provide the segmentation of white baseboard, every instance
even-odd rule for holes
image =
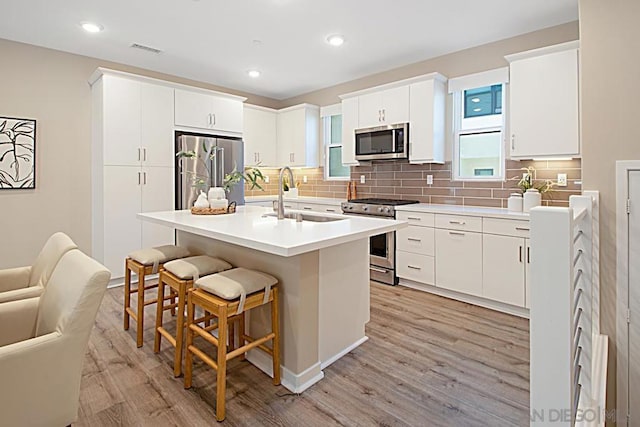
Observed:
[[[449,298],[505,313],[528,319],[530,315],[528,309],[490,300],[480,297],[464,294],[430,285],[424,284],[401,278],[399,281],[399,285]]]
[[[295,374],[286,368],[281,366],[281,385],[296,394],[301,393],[325,377],[322,371],[320,363],[318,362],[299,374]],[[273,377],[272,360],[267,354],[259,350],[252,350],[247,353],[247,360],[271,377]]]
[[[109,282],[107,288],[114,288],[119,287],[124,285],[124,277],[121,277],[117,278],[112,278]],[[157,281],[158,277],[158,274],[154,274],[152,275],[148,275],[144,278],[146,283]],[[135,275],[131,275],[133,276],[131,282],[133,284],[137,284],[138,282],[137,278]]]
[[[365,342],[369,339],[367,336],[364,336],[343,350],[326,360],[321,362],[321,369],[323,370],[339,359],[353,350]]]

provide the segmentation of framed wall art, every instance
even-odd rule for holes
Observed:
[[[36,181],[35,177],[36,171],[35,157],[36,137],[36,120],[5,117],[0,117],[0,190],[9,189],[34,189]]]

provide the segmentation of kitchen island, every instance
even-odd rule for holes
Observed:
[[[406,227],[408,223],[388,219],[335,215],[314,215],[316,221],[277,220],[270,208],[247,206],[241,206],[235,214],[204,216],[193,215],[188,211],[172,211],[138,214],[141,220],[171,227],[177,229],[177,243],[187,247],[194,252],[219,257],[238,267],[244,267],[266,272],[278,278],[281,292],[280,322],[281,326],[282,385],[297,394],[323,378],[323,369],[367,340],[364,326],[369,320],[369,237]],[[258,336],[266,332],[270,326],[268,307],[260,307],[248,313],[249,334]],[[246,358],[271,376],[271,360],[261,351],[250,351]]]

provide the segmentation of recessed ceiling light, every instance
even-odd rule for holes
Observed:
[[[330,45],[335,46],[341,46],[345,41],[343,35],[339,35],[335,34],[337,35],[332,35],[328,36],[326,40]]]
[[[87,22],[83,22],[82,24],[81,22],[81,27],[86,31],[90,33],[96,33],[100,32],[104,29],[101,25],[93,23]]]
[[[256,70],[250,70],[246,73],[251,77],[253,78],[257,78],[261,75],[260,71]]]
[[[475,103],[476,103],[480,102],[480,98],[479,98],[475,97],[477,98],[472,98],[471,101]]]

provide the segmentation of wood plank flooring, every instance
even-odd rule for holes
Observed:
[[[372,282],[371,320],[366,329],[370,340],[326,369],[324,379],[300,395],[292,394],[282,386],[274,387],[268,377],[248,362],[235,359],[228,366],[227,395],[227,419],[221,424],[235,426],[528,426],[529,400],[529,337],[527,320],[406,288],[384,286]],[[182,378],[175,379],[172,372],[173,348],[164,342],[161,354],[153,354],[153,325],[156,306],[147,307],[144,348],[136,349],[134,326],[127,332],[122,330],[122,287],[107,291],[91,337],[83,371],[78,426],[197,426],[214,425],[215,373],[199,361],[194,367],[194,388],[183,390]]]

